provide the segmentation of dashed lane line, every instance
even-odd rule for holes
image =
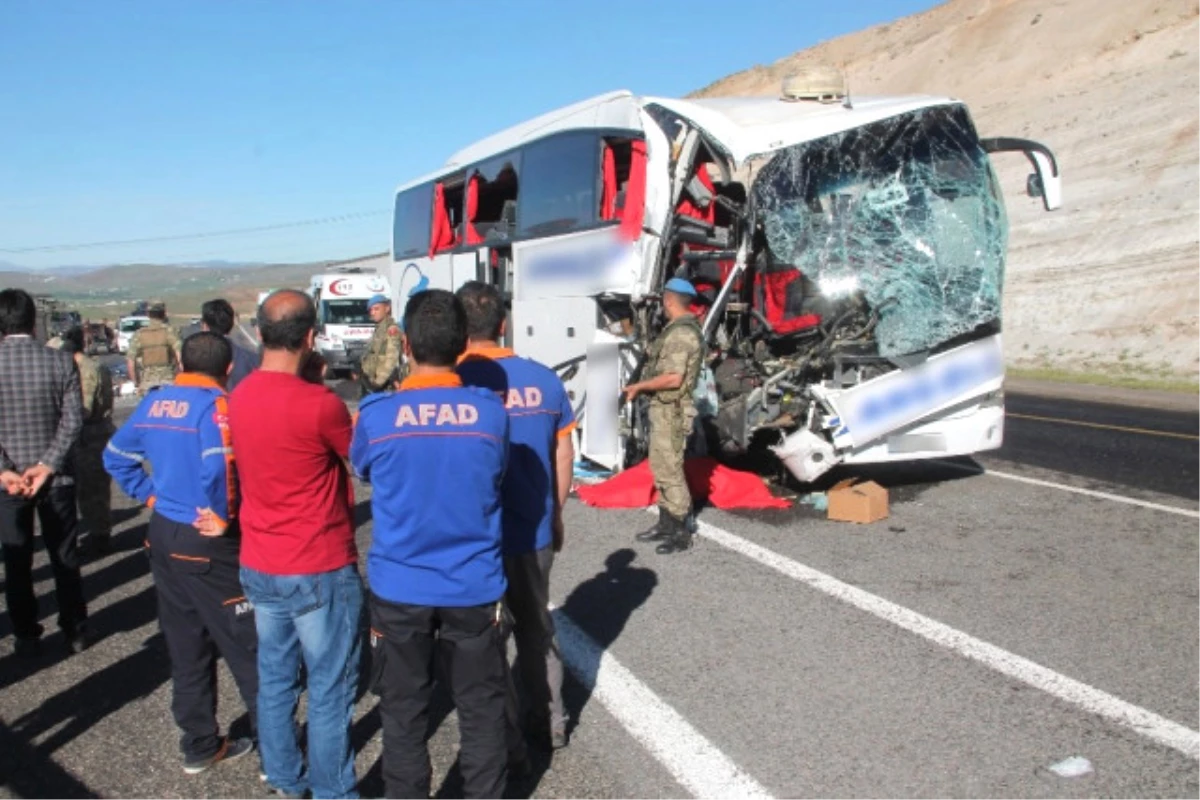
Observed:
[[[699,798],[771,798],[771,794],[753,778],[741,769],[675,710],[643,683],[560,610],[553,610],[562,658],[571,672],[620,723],[672,776],[679,784]]]
[[[1194,441],[1200,440],[1200,436],[1192,434],[1135,427],[1091,422],[1054,417],[1016,413],[1006,411],[1006,417],[1014,419],[1057,424],[1061,424],[1120,432],[1180,439]]]

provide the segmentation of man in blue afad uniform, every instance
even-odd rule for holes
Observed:
[[[453,369],[467,345],[466,317],[461,302],[448,291],[430,290],[411,297],[404,312],[405,352],[412,369],[397,392],[370,396],[361,403],[349,456],[358,475],[373,484],[372,507],[374,530],[368,558],[371,619],[372,687],[379,696],[383,731],[383,772],[388,797],[428,797],[432,774],[425,740],[436,650],[458,711],[461,738],[460,763],[466,797],[502,797],[507,775],[505,708],[507,676],[503,637],[505,580],[501,552],[501,487],[508,456],[509,422],[503,406],[493,392],[465,387]]]
[[[256,631],[253,608],[245,598],[239,579],[239,539],[237,529],[237,483],[229,437],[225,385],[232,363],[231,344],[218,333],[202,332],[189,337],[181,347],[182,373],[170,384],[153,388],[109,443],[104,454],[104,466],[125,493],[153,510],[146,540],[157,597],[159,621],[171,659],[173,691],[172,711],[180,731],[185,773],[199,774],[218,762],[239,757],[253,750],[253,739],[220,736],[216,716],[216,655],[222,655],[233,676],[254,725],[258,684]]]
[[[506,598],[514,619],[513,631],[517,650],[517,667],[528,703],[523,726],[515,695],[509,698],[510,722],[517,732],[523,727],[535,739],[556,750],[567,745],[566,718],[562,698],[562,663],[549,608],[549,579],[555,553],[561,550],[564,534],[562,508],[572,487],[574,452],[571,435],[576,423],[565,387],[554,371],[532,360],[517,357],[512,350],[499,346],[505,334],[506,316],[503,298],[494,287],[475,281],[464,284],[457,293],[467,313],[469,346],[457,370],[465,384],[490,390],[503,400],[510,420],[510,459],[503,486],[503,550],[508,589]]]

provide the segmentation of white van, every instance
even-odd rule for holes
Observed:
[[[127,351],[133,334],[139,329],[145,327],[149,324],[150,320],[149,316],[139,315],[121,317],[118,322],[118,330],[117,334],[118,344],[118,352],[124,355]]]

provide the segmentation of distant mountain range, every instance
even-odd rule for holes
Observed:
[[[6,261],[0,261],[0,272],[39,274],[59,276],[63,277],[80,275],[120,265],[107,264],[103,265],[68,265],[48,267],[29,267]],[[162,265],[184,269],[198,268],[211,269],[241,269],[265,266],[265,262],[235,262],[223,260],[207,260],[196,262],[178,263]]]
[[[87,267],[79,266],[34,270],[0,262],[0,288],[21,288],[34,294],[49,295],[88,318],[114,318],[128,312],[138,300],[161,300],[167,303],[169,314],[195,315],[204,301],[218,297],[228,299],[240,313],[253,312],[260,292],[284,288],[306,289],[313,274],[349,266],[385,271],[390,259],[388,253],[377,253],[353,259],[289,264],[216,261],[176,264],[141,263]]]

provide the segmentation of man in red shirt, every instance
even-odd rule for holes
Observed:
[[[262,366],[240,383],[230,399],[230,429],[241,482],[241,580],[247,596],[255,607],[259,647],[258,734],[264,774],[269,784],[287,796],[358,798],[350,733],[362,640],[363,587],[357,568],[350,477],[345,463],[352,435],[351,419],[343,402],[321,382],[314,346],[316,310],[308,295],[287,289],[270,296],[258,310],[258,326],[263,345]],[[309,694],[307,772],[297,738],[295,715],[300,686],[301,660],[306,670]]]

